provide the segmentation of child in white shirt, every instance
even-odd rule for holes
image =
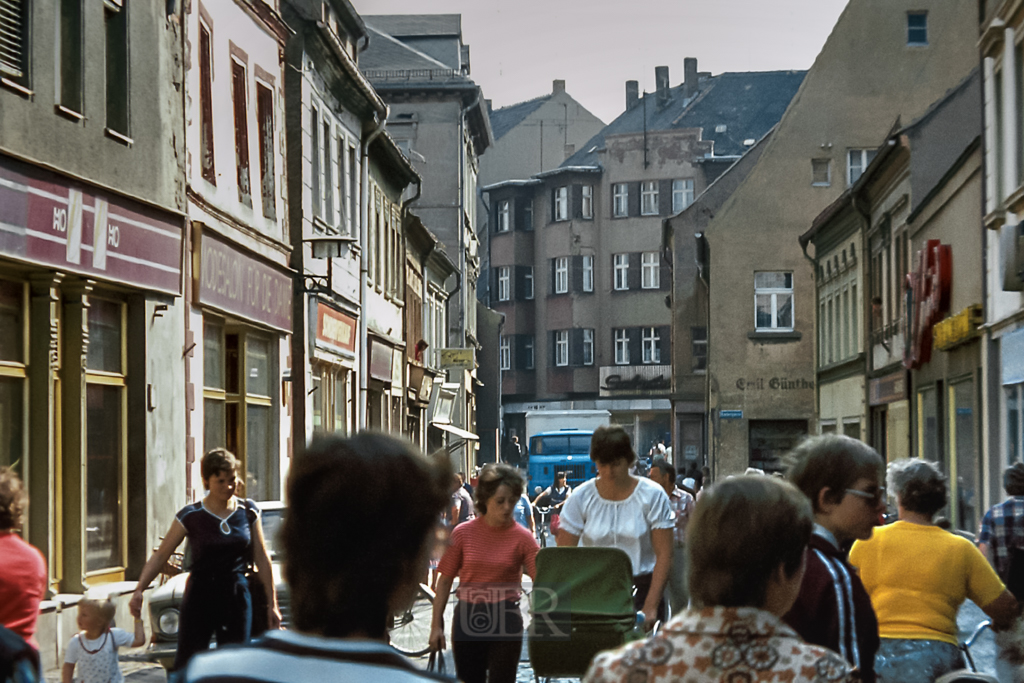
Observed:
[[[123,683],[124,678],[119,666],[117,648],[123,646],[139,647],[145,643],[145,634],[142,619],[135,618],[134,635],[124,630],[111,626],[116,609],[113,602],[84,598],[77,603],[79,609],[77,622],[81,632],[72,637],[67,648],[62,673],[62,683],[72,683],[76,665],[78,666],[78,679],[83,683]]]

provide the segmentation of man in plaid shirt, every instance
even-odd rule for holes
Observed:
[[[980,551],[990,559],[1001,579],[1006,583],[1009,579],[1010,563],[1010,547],[1024,548],[1024,463],[1016,463],[1004,471],[1004,488],[1009,498],[1005,501],[994,506],[986,513],[982,521],[978,539]]]
[[[668,495],[675,522],[673,550],[673,560],[670,572],[668,588],[672,613],[677,614],[687,607],[689,600],[686,575],[685,552],[686,529],[691,514],[694,508],[694,496],[675,485],[676,469],[664,459],[659,457],[654,460],[648,476],[651,480],[663,487]]]

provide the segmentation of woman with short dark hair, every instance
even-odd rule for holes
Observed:
[[[522,643],[523,625],[519,605],[522,575],[535,576],[535,561],[538,545],[532,534],[513,519],[513,511],[523,492],[525,481],[517,469],[505,464],[488,464],[480,473],[476,490],[477,517],[456,527],[438,567],[439,577],[434,605],[430,644],[434,651],[445,650],[443,615],[455,576],[460,579],[452,628],[453,654],[457,677],[465,683],[512,683],[515,679]]]
[[[7,467],[0,467],[0,623],[23,638],[38,651],[38,644],[34,637],[39,612],[38,608],[46,589],[47,573],[45,560],[38,550],[24,541],[17,533],[20,529],[27,498],[20,479],[14,471]]]
[[[927,460],[915,458],[895,461],[888,466],[888,483],[897,500],[899,521],[876,529],[869,540],[857,540],[850,553],[850,563],[857,568],[877,614],[881,639],[875,667],[880,682],[930,683],[940,676],[964,665],[958,645],[957,612],[964,600],[970,598],[991,618],[995,629],[1007,628],[1019,612],[1018,604],[979,550],[968,540],[944,530],[934,523],[935,514],[947,503],[946,480],[936,464]]]

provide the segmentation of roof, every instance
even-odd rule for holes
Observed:
[[[669,89],[668,104],[659,108],[657,93],[645,93],[638,104],[625,111],[564,162],[564,166],[594,165],[598,163],[597,152],[605,147],[605,140],[608,135],[642,132],[646,126],[647,131],[661,131],[685,128],[702,128],[702,140],[714,140],[714,155],[741,156],[750,145],[743,142],[760,140],[779,120],[803,81],[806,71],[771,71],[767,72],[730,72],[702,80],[697,96],[684,101],[682,84]]]
[[[453,36],[461,36],[461,14],[417,14],[413,15],[363,15],[363,22],[375,26],[382,31],[399,38],[408,37]]]
[[[368,48],[360,55],[359,66],[364,72],[379,69],[394,71],[448,71],[452,77],[459,77],[458,73],[452,70],[450,66],[403,42],[372,22],[373,17],[364,17],[367,29],[371,39]]]
[[[493,134],[496,141],[502,137],[549,100],[553,96],[549,94],[529,100],[490,111],[489,115]]]

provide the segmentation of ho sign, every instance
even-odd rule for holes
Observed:
[[[906,284],[907,304],[907,333],[904,354],[904,366],[909,369],[916,369],[929,362],[931,356],[934,325],[942,320],[949,310],[952,278],[952,252],[950,246],[941,244],[939,240],[928,240],[924,248],[916,253],[917,268],[907,276]]]

